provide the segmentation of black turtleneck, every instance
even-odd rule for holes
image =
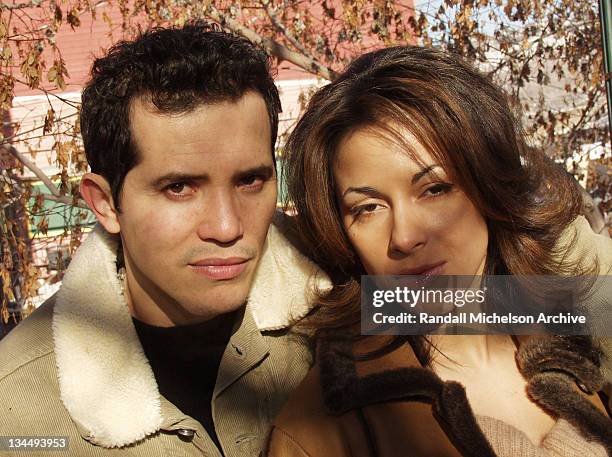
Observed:
[[[204,323],[172,327],[158,327],[149,325],[133,318],[134,324],[145,353],[149,361],[156,379],[160,393],[184,413],[199,421],[222,453],[221,447],[214,428],[211,403],[214,388],[222,355],[230,339],[236,314],[235,312],[218,316]]]

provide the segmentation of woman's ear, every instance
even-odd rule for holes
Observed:
[[[89,207],[94,213],[99,222],[103,225],[107,232],[115,234],[120,232],[120,225],[118,217],[118,212],[115,207],[110,186],[106,179],[100,175],[93,173],[87,173],[82,176],[80,186],[80,192]]]

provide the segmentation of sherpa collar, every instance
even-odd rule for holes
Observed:
[[[81,432],[92,443],[106,447],[120,447],[134,443],[159,430],[163,420],[160,404],[160,396],[154,376],[138,339],[116,272],[117,237],[109,234],[100,226],[96,226],[73,257],[57,297],[53,318],[53,333],[61,399]],[[281,329],[307,314],[313,306],[309,291],[313,286],[323,290],[330,286],[329,279],[311,262],[299,253],[284,237],[275,226],[271,226],[248,300],[247,307],[260,331]]]

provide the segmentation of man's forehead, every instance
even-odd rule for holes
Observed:
[[[263,163],[267,165],[273,165],[270,140],[270,129],[265,104],[258,94],[250,94],[248,99],[233,103],[210,105],[204,105],[188,112],[175,114],[156,111],[146,99],[137,99],[131,107],[132,113],[131,120],[132,146],[138,157],[139,166],[164,166],[169,172],[202,174],[225,168],[246,169],[259,166]]]

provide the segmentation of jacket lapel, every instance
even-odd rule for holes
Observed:
[[[117,278],[115,262],[116,258],[117,240],[97,226],[73,257],[58,295],[53,317],[53,329],[56,359],[61,399],[74,421],[83,430],[87,431],[85,437],[93,443],[106,447],[119,447],[137,441],[158,430],[162,422],[159,394],[154,376],[142,349]]]

